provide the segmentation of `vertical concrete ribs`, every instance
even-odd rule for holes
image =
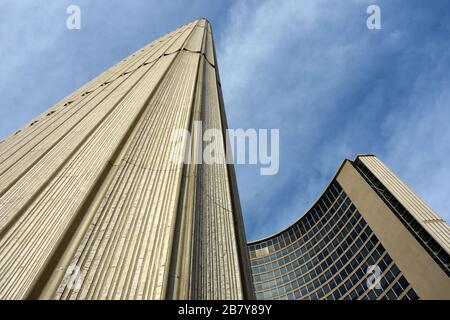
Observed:
[[[0,299],[234,299],[253,298],[253,293],[239,201],[232,165],[211,165],[177,164],[170,160],[171,133],[176,129],[193,130],[193,121],[203,121],[205,130],[209,128],[226,129],[226,122],[218,79],[217,65],[211,27],[207,20],[200,19],[186,25],[153,42],[108,70],[48,110],[16,134],[5,139],[0,148]],[[216,141],[222,148],[226,147],[224,141]],[[194,144],[193,149],[202,147]]]

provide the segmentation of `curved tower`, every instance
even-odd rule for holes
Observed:
[[[355,161],[345,160],[329,185],[311,208],[294,224],[274,235],[248,244],[257,299],[450,299],[450,227],[422,201],[379,160],[374,156],[357,156]]]
[[[151,43],[114,66],[51,108],[11,136],[0,142],[0,299],[44,298],[52,299],[241,299],[253,297],[246,243],[233,165],[223,164],[199,164],[195,161],[179,163],[171,158],[173,133],[182,128],[195,137],[202,136],[202,130],[214,128],[223,133],[227,126],[211,27],[207,19],[200,19],[184,26]],[[193,139],[189,150],[195,155],[202,147],[203,140]],[[226,148],[225,138],[215,141],[217,150]],[[194,126],[200,120],[204,126]]]
[[[323,194],[307,213],[290,227],[268,238],[247,244],[244,229],[234,168],[223,159],[214,164],[205,164],[197,158],[209,144],[202,139],[205,130],[214,129],[220,136],[212,141],[218,157],[224,158],[229,148],[226,136],[227,125],[211,26],[205,18],[186,25],[156,40],[106,71],[55,105],[21,129],[0,142],[0,299],[253,299],[278,299],[450,299],[450,227],[413,193],[374,156],[358,156],[355,161],[346,160]],[[181,141],[191,157],[185,162],[175,161],[173,151]],[[193,139],[177,139],[174,133],[181,129]]]

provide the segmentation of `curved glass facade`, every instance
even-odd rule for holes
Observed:
[[[278,234],[265,239],[253,242],[248,245],[256,295],[258,299],[418,299],[418,296],[371,229],[337,181],[333,181],[311,209],[294,224]],[[380,285],[373,288],[375,283],[368,270],[372,266],[377,266],[376,272],[380,272]]]

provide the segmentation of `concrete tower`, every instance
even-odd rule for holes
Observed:
[[[241,299],[254,297],[238,193],[233,165],[180,164],[171,160],[171,135],[175,129],[187,129],[194,137],[202,134],[192,123],[202,121],[204,130],[216,127],[223,133],[227,126],[211,27],[207,20],[201,19],[186,25],[158,39],[106,71],[60,102],[0,143],[0,299],[42,298],[52,299]],[[191,146],[193,154],[203,147],[195,142]],[[223,139],[215,142],[219,148],[227,148]]]
[[[272,236],[250,243],[249,247],[256,294],[258,299],[276,299],[377,300],[450,299],[450,226],[428,206],[374,155],[360,155],[353,161],[345,160],[325,191],[304,215],[292,225]]]

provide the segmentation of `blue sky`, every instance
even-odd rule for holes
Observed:
[[[226,107],[230,128],[280,128],[280,171],[275,176],[260,176],[259,167],[238,165],[237,174],[248,239],[252,240],[268,235],[292,223],[314,202],[332,177],[344,158],[351,158],[360,153],[375,153],[421,197],[446,220],[450,221],[450,128],[450,2],[446,0],[388,0],[384,1],[342,0],[167,1],[45,0],[2,0],[0,12],[0,140],[109,67],[156,38],[196,18],[207,17],[213,25]],[[74,3],[81,7],[82,30],[70,31],[66,28],[66,7]],[[371,3],[381,7],[382,30],[367,30],[366,25],[366,8]]]

